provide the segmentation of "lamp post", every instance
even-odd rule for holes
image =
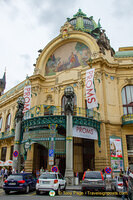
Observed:
[[[23,116],[23,112],[25,100],[24,97],[19,97],[17,101],[17,110],[15,118],[16,122],[15,136],[14,149],[13,164],[13,170],[18,171],[16,172],[20,172],[20,148],[21,132],[21,127]],[[15,157],[15,153],[17,153],[16,155]]]
[[[73,102],[74,94],[74,90],[72,86],[67,86],[69,87],[66,87],[64,91],[64,95],[66,98],[65,110],[66,116],[66,164],[65,177],[68,185],[73,185],[74,180],[73,165],[73,144],[72,123],[73,107],[74,109]]]

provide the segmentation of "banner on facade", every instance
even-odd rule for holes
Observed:
[[[24,97],[25,101],[24,108],[23,112],[25,112],[29,110],[31,105],[31,85],[29,85],[25,87],[24,90]]]
[[[124,167],[123,160],[122,145],[121,138],[110,138],[110,148],[111,162],[111,166],[114,172],[115,171],[120,171],[121,168],[123,171]]]
[[[89,69],[91,70],[87,70],[86,73],[86,94],[87,104],[87,108],[90,109],[96,107],[98,107],[98,105],[95,92],[94,89],[93,78],[94,80],[94,73],[95,69]]]
[[[73,137],[76,137],[90,139],[97,140],[98,139],[98,135],[97,130],[91,127],[83,126],[74,126],[73,129]]]

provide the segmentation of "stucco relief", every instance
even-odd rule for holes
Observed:
[[[48,76],[56,74],[56,72],[60,72],[61,71],[66,70],[80,66],[87,66],[87,62],[86,61],[90,58],[91,54],[91,52],[90,50],[85,44],[77,42],[70,42],[72,43],[68,43],[60,47],[54,52],[51,55],[48,60],[46,66],[45,75]]]

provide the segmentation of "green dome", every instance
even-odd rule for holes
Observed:
[[[73,14],[73,18],[69,19],[71,18],[67,18],[67,20],[72,26],[73,24],[74,29],[77,30],[78,30],[89,33],[90,34],[95,38],[99,38],[100,30],[101,29],[100,20],[99,20],[97,25],[96,23],[93,19],[93,16],[89,17],[87,17],[87,15],[82,12],[80,8],[77,13],[74,16]]]

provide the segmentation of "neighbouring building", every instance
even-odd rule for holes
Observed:
[[[41,168],[41,166],[50,170],[51,164],[49,157],[54,155],[54,165],[58,166],[61,173],[64,175],[66,164],[66,134],[66,123],[65,106],[66,100],[64,94],[64,89],[68,86],[74,87],[74,95],[73,130],[74,134],[73,141],[73,171],[81,176],[86,169],[100,170],[109,165],[115,173],[121,169],[126,170],[129,165],[133,164],[133,47],[121,47],[116,53],[110,45],[110,41],[101,27],[100,22],[96,23],[92,16],[89,17],[80,10],[71,18],[67,18],[67,22],[61,27],[59,35],[50,42],[44,49],[40,49],[38,57],[34,66],[34,71],[32,76],[28,77],[22,82],[7,92],[2,94],[5,87],[5,75],[0,81],[0,160],[4,161],[13,159],[13,152],[15,129],[15,119],[17,100],[19,96],[23,96],[25,86],[31,86],[31,106],[29,110],[25,112],[22,124],[21,136],[21,162],[25,167],[26,171],[34,171]],[[85,83],[86,77],[86,71],[95,68],[94,81],[95,90],[98,103],[98,107],[91,109],[87,109],[86,94],[86,87]],[[50,151],[51,134],[53,134],[54,141],[53,149]],[[51,130],[51,125],[54,125],[54,134]]]

